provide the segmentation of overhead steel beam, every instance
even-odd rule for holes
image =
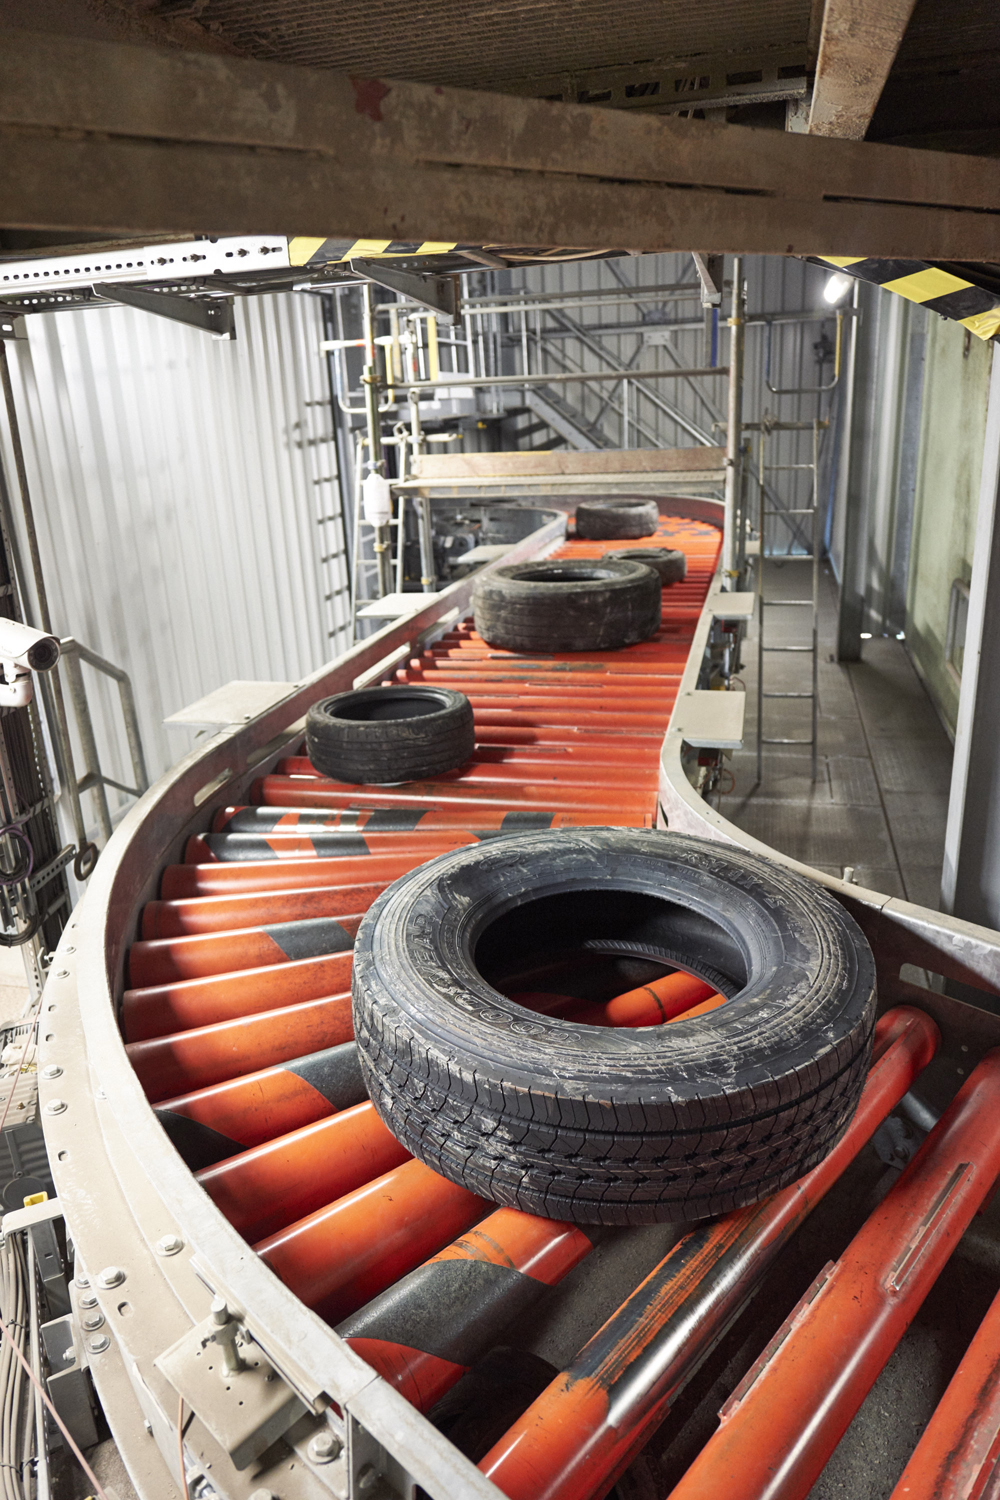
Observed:
[[[861,141],[865,136],[912,13],[916,0],[826,0],[808,128],[808,134]]]
[[[475,244],[673,250],[700,245],[718,251],[1000,260],[1000,183],[993,162],[968,157],[666,117],[371,79],[208,54],[174,52],[13,30],[1,36],[5,80],[0,101],[0,211],[7,226],[143,233],[198,227],[220,235],[274,226],[303,235],[365,234],[414,240],[436,237]]]

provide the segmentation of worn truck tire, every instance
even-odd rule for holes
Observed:
[[[813,1168],[842,1136],[855,1110],[868,1068],[876,1009],[874,962],[866,940],[849,914],[820,887],[745,850],[655,830],[590,829],[522,834],[442,855],[393,883],[366,914],[357,936],[353,974],[354,1026],[365,1080],[379,1116],[410,1152],[444,1176],[493,1201],[557,1219],[618,1225],[717,1215],[771,1194]],[[729,999],[709,1014],[639,1029],[599,1028],[530,1011],[503,994],[504,976],[530,956],[575,944],[682,966],[709,979]]]
[[[657,573],[662,588],[686,580],[686,556],[682,551],[665,548],[635,548],[605,552],[603,560],[634,561],[650,568]]]
[[[488,643],[517,651],[550,653],[555,652],[618,649],[650,637],[659,628],[662,602],[659,582],[645,566],[635,563],[559,559],[514,565],[493,570],[476,585],[473,595],[473,611],[476,630]]]
[[[595,540],[641,538],[655,533],[659,523],[659,509],[656,500],[632,499],[597,500],[582,502],[577,506],[575,514],[576,535],[582,539]]]
[[[460,766],[471,757],[475,743],[472,705],[462,693],[435,687],[404,685],[366,688],[342,693],[312,704],[306,718],[306,744],[308,757],[317,771],[350,784],[419,781]]]

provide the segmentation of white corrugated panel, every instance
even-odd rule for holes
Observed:
[[[128,670],[134,686],[149,771],[153,780],[191,747],[190,732],[164,729],[163,718],[235,677],[295,681],[346,648],[349,605],[334,439],[318,303],[310,297],[287,294],[235,301],[237,340],[223,340],[160,317],[121,307],[42,314],[28,318],[29,340],[9,345],[16,402],[54,627]],[[109,775],[131,781],[116,701],[85,668],[98,716],[98,739]],[[7,475],[13,479],[7,432],[2,432]]]

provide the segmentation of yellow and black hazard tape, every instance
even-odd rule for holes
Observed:
[[[349,262],[352,258],[381,259],[421,256],[433,257],[485,250],[510,264],[556,263],[564,261],[600,258],[616,254],[614,250],[565,247],[483,246],[462,242],[411,242],[369,239],[348,240],[301,237],[290,237],[288,241],[288,266],[302,268]],[[473,263],[467,269],[478,269]]]
[[[345,240],[302,237],[294,237],[289,240],[289,265],[299,267],[351,261],[352,257],[370,259],[422,255],[443,255],[462,248],[454,242],[410,242],[369,239]]]
[[[960,323],[981,339],[990,340],[1000,332],[1000,295],[938,266],[919,261],[824,256],[819,259],[842,270],[848,275],[880,286]]]

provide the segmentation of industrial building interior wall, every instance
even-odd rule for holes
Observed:
[[[990,379],[992,345],[975,338],[958,325],[933,316],[928,321],[925,393],[922,410],[907,607],[906,637],[909,651],[950,733],[954,735],[958,709],[968,591],[971,578]]]
[[[27,339],[8,343],[16,407],[54,626],[130,673],[150,776],[154,780],[192,747],[192,731],[164,728],[163,718],[234,678],[294,681],[345,649],[350,609],[337,463],[318,298],[288,294],[235,300],[235,341],[125,307],[39,314],[26,319]],[[128,784],[130,763],[115,686],[84,666],[103,770]],[[19,511],[9,431],[0,425],[7,481]],[[111,790],[112,809],[131,800]]]
[[[891,635],[902,640],[948,734],[954,737],[961,679],[962,656],[990,381],[991,347],[954,322],[875,286],[860,286],[852,347],[845,356],[844,387],[837,402],[836,461],[828,535],[828,558],[842,590],[841,618],[851,592],[858,596],[861,639]],[[844,649],[851,631],[841,629],[837,650],[851,660],[858,654]]]
[[[809,423],[816,417],[831,421],[831,430],[822,434],[821,486],[827,490],[837,391],[834,381],[836,315],[822,295],[829,277],[824,269],[795,258],[755,255],[744,259],[748,314],[743,420]],[[720,310],[714,347],[697,289],[680,298],[655,295],[614,306],[594,304],[531,315],[528,321],[531,369],[557,372],[694,368],[729,362],[728,291]],[[704,377],[562,387],[562,399],[575,407],[586,447],[671,447],[724,442],[725,381]],[[698,286],[690,254],[662,254],[575,262],[519,271],[482,273],[480,294],[510,290],[547,294],[618,293],[635,287]],[[811,460],[812,435],[808,432],[775,432],[766,438],[766,464],[780,466]],[[786,470],[771,482],[768,508],[794,509],[808,503],[809,477]],[[538,426],[538,418],[529,411],[515,418],[516,446],[544,448],[566,445],[565,439]],[[780,520],[772,523],[764,545],[770,553],[809,551],[800,526]],[[751,514],[756,506],[761,436],[750,433]],[[519,319],[510,319],[508,343],[518,344]],[[767,323],[774,315],[799,316],[803,321],[771,323],[770,338]],[[725,277],[732,277],[733,258],[725,257]]]

